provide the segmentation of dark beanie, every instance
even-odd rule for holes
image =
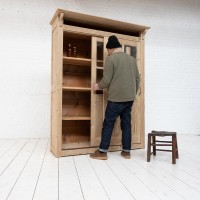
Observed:
[[[109,37],[108,40],[107,45],[106,43],[106,48],[109,49],[117,48],[121,47],[121,45],[118,40],[116,36],[114,35],[113,35]]]

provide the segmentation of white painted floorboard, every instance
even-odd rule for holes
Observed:
[[[13,189],[9,195],[8,200],[20,200],[22,197],[27,200],[31,200],[33,198],[35,190],[35,187],[40,174],[40,170],[41,170],[44,158],[45,152],[47,149],[47,144],[48,140],[46,139],[40,139],[37,144],[34,150],[30,156],[30,157],[23,170]]]
[[[84,200],[83,195],[77,172],[77,170],[74,163],[74,157],[70,156],[72,157],[63,157],[59,159],[59,200],[73,199],[74,200]]]
[[[44,159],[44,160],[43,164],[41,168],[41,172],[38,177],[38,181],[36,186],[35,187],[34,200],[46,200],[44,199],[51,200],[58,200],[58,158],[55,158],[51,152],[49,151],[50,147],[50,143],[49,141],[48,146]]]
[[[200,200],[200,153],[199,149],[200,143],[200,136],[194,135],[178,135],[179,158],[174,166],[172,162],[171,152],[157,152],[156,156],[151,155],[151,161],[146,163],[146,149],[133,150],[131,159],[127,160],[120,156],[120,152],[108,152],[108,160],[102,161],[91,159],[88,155],[72,156],[59,158],[55,158],[50,151],[50,142],[48,138],[34,139],[16,139],[8,140],[4,139],[0,140],[0,200],[95,200]]]
[[[100,181],[104,187],[105,191],[106,191],[109,198],[109,199],[114,200],[126,199],[127,200],[131,199],[135,199],[132,195],[127,189],[124,185],[112,171],[108,165],[107,166],[106,161],[96,160],[91,160],[92,165]]]

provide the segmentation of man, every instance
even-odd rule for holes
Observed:
[[[105,118],[103,124],[101,142],[98,150],[94,153],[90,154],[90,157],[95,159],[106,160],[107,158],[107,152],[110,145],[111,137],[114,125],[116,120],[119,115],[121,120],[122,138],[122,150],[121,155],[125,158],[130,159],[131,141],[131,111],[134,100],[136,95],[139,88],[140,78],[135,58],[123,52],[121,45],[115,35],[109,37],[106,47],[109,55],[105,62],[105,66],[102,80],[100,82],[93,85],[93,89],[94,91],[107,88],[108,90],[108,102],[105,113]]]

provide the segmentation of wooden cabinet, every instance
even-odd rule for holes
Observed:
[[[52,29],[52,61],[51,96],[51,150],[56,157],[71,155],[91,153],[95,151],[99,145],[101,136],[101,132],[104,116],[105,109],[107,102],[107,94],[106,90],[101,90],[94,92],[92,88],[93,83],[98,82],[102,78],[105,60],[107,56],[106,43],[110,35],[116,35],[119,39],[125,52],[136,58],[141,78],[141,85],[132,110],[132,148],[144,148],[144,36],[148,27],[126,23],[98,17],[62,10],[58,9],[51,21]],[[121,150],[121,138],[120,119],[117,119],[113,132],[110,149],[108,150]]]

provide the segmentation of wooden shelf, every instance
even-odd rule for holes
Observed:
[[[63,92],[63,96],[62,105],[63,103],[62,110],[62,119],[66,121],[81,121],[85,120],[85,121],[87,124],[86,120],[91,120],[91,96],[90,92],[70,91],[65,91]],[[82,123],[84,123],[83,121]]]
[[[79,148],[88,147],[90,143],[90,122],[89,120],[85,121],[81,120],[73,120],[69,121],[69,120],[67,121],[63,121],[62,126],[62,147],[63,149],[70,148]]]
[[[66,64],[81,65],[87,66],[91,66],[91,59],[80,58],[68,57],[63,57],[63,63]]]
[[[66,144],[62,144],[62,150],[69,149],[67,150],[72,149],[77,149],[81,148],[79,149],[91,147],[90,142],[80,142],[78,143],[72,143]]]
[[[75,91],[91,91],[91,87],[72,87],[66,86],[62,86],[63,91],[64,90]]]
[[[101,67],[98,67],[97,65],[96,69],[104,70],[103,69],[105,68]]]
[[[62,117],[62,120],[91,120],[91,117]]]

